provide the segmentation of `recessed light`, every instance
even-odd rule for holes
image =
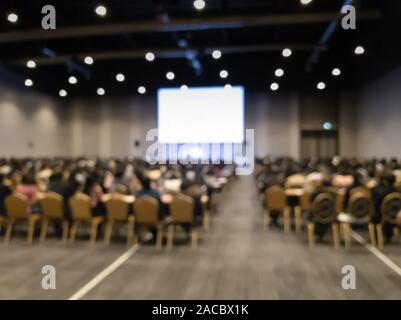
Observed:
[[[120,73],[116,75],[116,79],[118,82],[122,82],[126,79],[125,78],[124,74]]]
[[[273,82],[270,86],[270,89],[273,91],[277,91],[279,88],[279,84],[274,82],[274,84]]]
[[[69,83],[72,84],[76,84],[78,81],[76,77],[74,76],[70,76],[68,80]]]
[[[144,86],[140,86],[139,88],[138,86],[138,93],[143,94],[147,93],[146,92],[146,88]]]
[[[92,65],[94,63],[94,59],[90,56],[88,56],[84,58],[84,60],[85,64],[90,65]]]
[[[286,49],[283,49],[282,53],[283,57],[287,57],[286,58],[291,56],[292,54],[292,50],[288,48],[284,48]]]
[[[324,122],[322,126],[324,130],[331,130],[333,127],[332,123],[330,122]]]
[[[332,75],[334,76],[338,76],[341,75],[341,70],[338,68],[334,68],[332,71]]]
[[[30,79],[26,79],[25,82],[25,86],[29,87],[33,86],[33,81]]]
[[[62,88],[59,92],[59,94],[62,98],[63,97],[67,96],[67,91],[63,89]]]
[[[183,91],[187,91],[188,90],[188,86],[187,85],[183,85],[179,88]]]
[[[147,54],[146,52],[145,59],[150,62],[151,62],[155,60],[155,54],[152,52],[148,52]]]
[[[100,16],[105,16],[107,14],[107,10],[105,6],[101,5],[100,5],[96,7],[95,10],[96,14]]]
[[[215,59],[220,59],[222,55],[222,52],[219,50],[214,50],[212,53],[212,57]]]
[[[220,73],[220,77],[224,79],[228,77],[228,71],[226,70],[221,70]]]
[[[105,90],[102,88],[98,88],[97,90],[97,94],[101,96],[105,94]]]
[[[176,75],[172,72],[168,72],[166,75],[166,78],[169,80],[174,80],[175,76]]]
[[[317,84],[317,88],[320,90],[324,90],[326,88],[326,84],[324,82],[320,82]]]
[[[280,68],[279,68],[275,70],[275,76],[278,77],[282,77],[284,74],[284,70]]]
[[[228,84],[227,83],[224,87],[224,89],[232,89],[232,85]]]
[[[205,8],[206,4],[204,0],[195,0],[193,3],[193,4],[195,8],[195,9],[199,10],[203,10]]]
[[[11,14],[8,14],[7,18],[9,22],[14,23],[16,23],[18,20],[18,15],[14,13],[9,13]]]
[[[301,4],[303,5],[307,5],[311,3],[313,1],[311,0],[300,0]]]
[[[365,50],[363,46],[357,46],[354,51],[356,55],[361,55],[365,53]]]
[[[31,60],[28,60],[26,64],[28,68],[35,68],[36,66],[36,65],[35,61]]]

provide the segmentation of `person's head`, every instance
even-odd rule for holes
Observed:
[[[29,185],[33,185],[37,183],[36,182],[35,177],[33,173],[28,173],[24,175],[23,176],[21,182],[23,184]]]

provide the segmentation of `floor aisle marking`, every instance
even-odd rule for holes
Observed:
[[[98,274],[90,281],[70,297],[68,300],[79,300],[92,290],[106,278],[112,273],[116,270],[122,265],[131,257],[136,253],[139,248],[138,243],[129,249],[113,262],[106,268]]]
[[[356,241],[362,245],[386,265],[401,277],[401,267],[399,266],[395,263],[389,258],[376,248],[367,242],[361,235],[354,231],[352,231],[351,235]]]

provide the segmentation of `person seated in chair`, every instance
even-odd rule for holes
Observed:
[[[37,202],[40,192],[40,190],[36,182],[35,175],[32,173],[28,173],[23,176],[21,182],[17,186],[15,190],[15,195],[20,195],[26,198],[28,205],[32,208],[32,212],[36,213],[40,211],[40,209],[38,205],[37,206]]]
[[[92,210],[92,214],[95,216],[105,216],[106,214],[106,210],[104,204],[101,200],[102,197],[104,193],[103,192],[100,182],[100,178],[96,173],[92,173],[86,180],[85,186],[84,189],[84,193],[88,195],[90,198],[90,202]]]
[[[5,206],[4,201],[7,196],[11,194],[11,190],[9,186],[6,185],[5,180],[5,175],[1,174],[0,175],[0,216],[5,216],[6,214],[6,210]]]

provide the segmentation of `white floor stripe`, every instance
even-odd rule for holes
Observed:
[[[373,254],[386,265],[401,277],[401,267],[399,266],[395,263],[389,258],[376,248],[370,244],[357,233],[354,231],[352,231],[351,236],[359,243],[364,246]]]
[[[101,282],[112,273],[128,260],[131,256],[135,254],[139,248],[138,243],[128,250],[102,271],[84,286],[71,296],[68,300],[78,300],[83,297],[93,289]]]

